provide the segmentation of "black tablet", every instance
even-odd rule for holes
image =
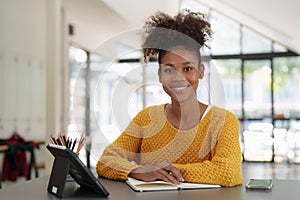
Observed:
[[[65,183],[68,175],[69,173],[73,179],[83,188],[89,189],[103,197],[108,197],[109,193],[100,182],[79,158],[77,154],[72,151],[68,148],[64,146],[52,144],[47,144],[47,148],[55,158],[52,169],[51,175],[49,181],[48,188],[48,192],[49,192],[59,197],[62,197]]]

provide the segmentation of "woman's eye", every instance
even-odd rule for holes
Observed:
[[[172,70],[174,69],[168,68],[164,70],[164,72],[171,73],[175,70]]]
[[[185,71],[187,72],[192,70],[194,68],[190,67],[185,67],[184,70]]]

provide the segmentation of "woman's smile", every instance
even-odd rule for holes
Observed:
[[[190,85],[186,85],[182,86],[171,86],[170,89],[176,92],[181,92],[186,89],[190,87]]]

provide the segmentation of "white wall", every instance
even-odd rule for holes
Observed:
[[[3,139],[10,137],[11,134],[16,131],[27,140],[37,140],[41,141],[45,140],[45,102],[46,70],[45,66],[46,50],[46,0],[0,0],[0,138]],[[37,162],[43,162],[45,155],[45,151],[37,151]],[[1,154],[0,161],[0,171],[2,168],[2,164],[3,154]]]
[[[0,23],[1,27],[0,38],[0,49],[10,50],[17,55],[35,58],[44,61],[45,57],[46,44],[45,40],[46,34],[46,9],[45,4],[46,0],[0,0]]]
[[[10,136],[13,131],[17,131],[27,139],[34,139],[43,140],[45,137],[45,78],[46,28],[46,9],[45,4],[46,0],[0,0],[0,25],[1,29],[0,34],[0,114],[0,137],[3,138]]]

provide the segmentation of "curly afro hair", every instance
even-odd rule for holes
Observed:
[[[204,14],[197,12],[193,12],[187,9],[186,8],[173,17],[165,13],[159,12],[149,18],[145,23],[144,27],[145,39],[142,45],[143,53],[146,62],[147,57],[153,58],[157,58],[160,63],[160,58],[169,50],[173,47],[178,46],[183,46],[188,49],[196,52],[200,59],[200,47],[207,46],[206,41],[210,39],[212,34],[211,26]]]

